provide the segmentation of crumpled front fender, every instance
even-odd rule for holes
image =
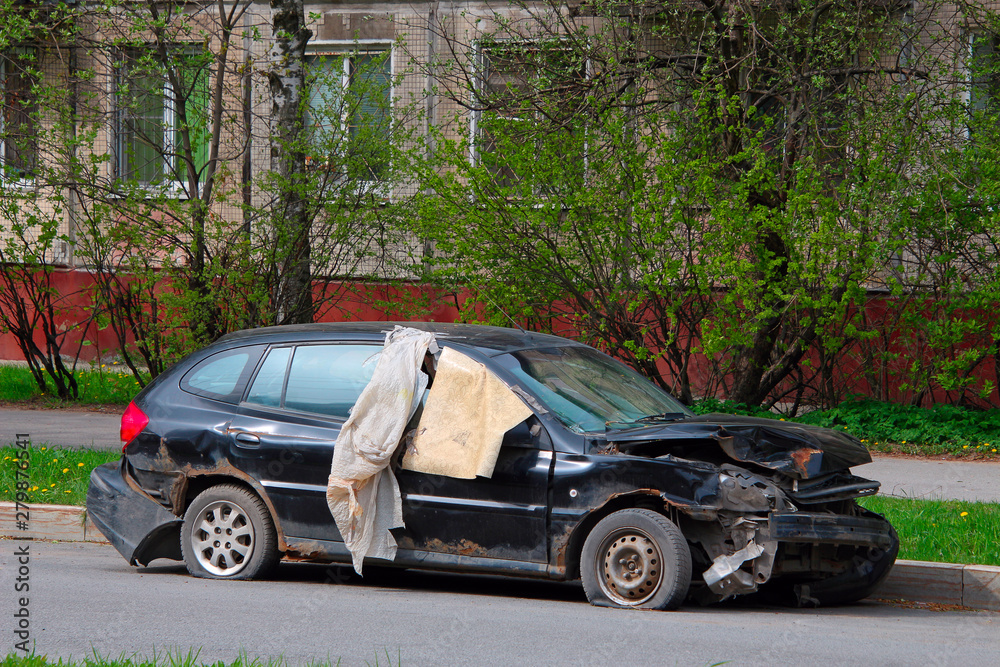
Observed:
[[[156,558],[183,560],[180,547],[180,531],[182,519],[169,512],[154,500],[132,488],[125,479],[124,462],[103,464],[92,471],[87,498],[87,514],[92,522],[129,563],[146,565]]]

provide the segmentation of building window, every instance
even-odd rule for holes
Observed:
[[[33,73],[37,53],[32,47],[9,49],[0,59],[0,77],[3,87],[3,112],[0,118],[0,156],[2,156],[3,180],[9,182],[20,182],[29,180],[34,173],[37,157],[36,123],[37,105],[32,93],[35,77]]]
[[[479,77],[474,106],[477,110],[472,116],[473,160],[490,172],[497,187],[518,189],[529,181],[535,194],[552,194],[561,187],[582,183],[585,164],[585,129],[565,120],[573,116],[574,101],[582,80],[586,77],[586,63],[571,52],[556,45],[541,45],[516,42],[479,44]]]
[[[187,182],[187,158],[191,159],[200,173],[207,161],[208,151],[208,77],[201,55],[183,52],[177,54],[171,66],[175,71],[178,89],[174,90],[170,84],[165,68],[151,58],[149,52],[135,50],[126,53],[117,71],[116,86],[116,137],[115,146],[117,171],[119,179],[147,185],[182,184]],[[182,129],[189,133],[191,150],[189,154],[181,137]]]
[[[1000,36],[994,35],[972,34],[970,42],[970,107],[973,112],[997,112],[1000,101]]]
[[[388,48],[380,47],[347,53],[327,52],[313,52],[307,56],[308,69],[309,105],[306,117],[307,127],[310,131],[310,144],[307,151],[309,165],[342,175],[351,181],[370,182],[383,180],[387,174],[392,114],[392,90],[391,53]]]

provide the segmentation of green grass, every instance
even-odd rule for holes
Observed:
[[[26,401],[37,397],[40,393],[36,382],[26,368],[4,364],[0,364],[0,400],[15,401]]]
[[[96,466],[121,459],[121,452],[113,451],[55,449],[41,445],[30,447],[27,451],[29,466],[25,471],[28,476],[28,504],[51,504],[84,505],[91,470]],[[13,501],[17,499],[17,482],[25,479],[16,477],[15,473],[24,457],[26,452],[13,446],[0,447],[0,500]]]
[[[78,370],[75,376],[78,384],[79,397],[74,403],[83,404],[112,404],[125,405],[141,390],[139,384],[130,373],[109,369],[105,366],[98,366],[92,369]],[[27,367],[0,363],[0,401],[22,402],[29,401],[49,401],[56,407],[60,402],[50,380],[46,391],[42,393]]]
[[[981,503],[946,500],[921,500],[883,496],[876,496],[860,500],[863,506],[884,516],[893,524],[900,538],[900,559],[969,564],[1000,565],[1000,504]]]
[[[976,410],[949,405],[938,405],[928,408],[923,408],[864,400],[845,402],[832,409],[815,411],[786,420],[846,431],[859,438],[870,450],[885,453],[901,453],[926,456],[951,455],[969,458],[1000,459],[1000,409]],[[754,407],[706,398],[692,406],[696,413],[725,412],[781,420],[781,415]]]
[[[180,651],[153,652],[151,656],[144,656],[137,653],[121,653],[118,657],[102,656],[96,653],[78,660],[51,659],[44,655],[11,653],[0,659],[0,667],[287,667],[287,661],[280,657],[251,657],[242,650],[232,662],[218,661],[213,663],[199,660],[200,650],[190,649],[185,653]],[[341,664],[339,660],[335,663],[328,660],[308,663],[309,667],[328,667]],[[394,664],[390,661],[379,664],[377,652],[375,665],[384,664],[390,666]]]

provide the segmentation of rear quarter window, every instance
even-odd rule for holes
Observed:
[[[184,375],[181,381],[181,389],[189,393],[212,399],[234,404],[239,402],[255,367],[264,350],[264,346],[248,346],[220,352],[210,356],[199,362]]]

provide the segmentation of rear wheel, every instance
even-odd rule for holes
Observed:
[[[581,556],[581,574],[584,589],[590,602],[595,605],[628,608],[657,609],[673,609],[680,605],[686,596],[691,580],[691,554],[685,538],[677,526],[664,516],[650,510],[635,508],[616,511],[598,522],[586,539]]]
[[[185,563],[190,573],[198,577],[228,579],[253,579],[265,576],[276,566],[279,556],[275,527],[266,506],[260,498],[243,487],[227,484],[209,488],[196,497],[186,512],[181,533],[181,545]]]

